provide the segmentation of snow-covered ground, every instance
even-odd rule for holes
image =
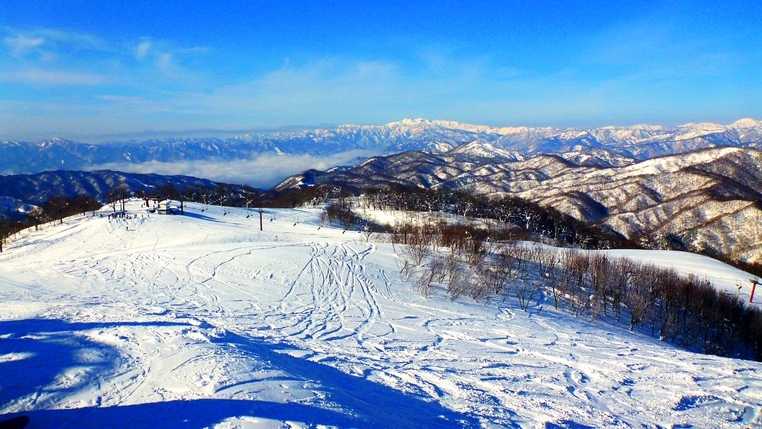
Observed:
[[[131,427],[195,428],[272,427],[446,428],[471,427],[573,428],[606,427],[752,427],[762,425],[762,364],[691,353],[626,328],[569,316],[541,302],[523,313],[513,301],[498,304],[459,299],[453,302],[441,292],[425,300],[399,275],[398,260],[391,246],[356,233],[319,225],[319,210],[266,210],[261,233],[257,211],[188,205],[185,216],[148,215],[132,203],[133,219],[78,218],[34,232],[25,231],[0,254],[0,420],[21,413],[31,416],[30,428]],[[676,252],[632,255],[725,282],[730,287],[748,276],[715,262]]]

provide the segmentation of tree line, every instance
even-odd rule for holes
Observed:
[[[444,213],[459,216],[465,219],[474,218],[484,221],[487,229],[485,233],[495,239],[514,238],[539,240],[586,249],[637,248],[637,243],[630,241],[606,225],[595,225],[582,222],[551,207],[545,207],[527,200],[511,196],[493,196],[475,195],[451,191],[401,187],[399,188],[371,189],[364,190],[361,202],[365,207],[376,210],[395,210]]]
[[[515,299],[522,311],[546,299],[557,309],[566,311],[577,317],[608,320],[625,324],[631,329],[640,329],[663,340],[706,353],[762,361],[762,309],[746,304],[739,296],[718,290],[707,280],[692,276],[682,277],[673,270],[640,263],[624,257],[612,257],[602,252],[570,248],[560,249],[538,244],[514,241],[490,242],[485,235],[476,234],[473,227],[440,222],[424,224],[403,223],[389,237],[392,244],[405,244],[394,248],[401,257],[400,270],[424,296],[430,295],[435,287],[442,287],[453,300],[462,296],[477,300],[500,300]]]
[[[576,317],[605,318],[690,349],[718,355],[746,358],[762,361],[762,309],[747,304],[739,296],[718,290],[707,280],[692,276],[680,276],[674,271],[595,251],[610,248],[639,248],[638,243],[627,240],[605,228],[587,225],[553,210],[516,198],[491,198],[441,191],[417,189],[365,189],[360,199],[351,199],[348,192],[335,188],[313,189],[307,205],[329,200],[323,214],[325,221],[339,221],[344,228],[373,228],[386,232],[392,244],[405,244],[394,248],[401,257],[400,270],[424,296],[431,295],[434,286],[442,287],[452,299],[463,296],[478,300],[515,299],[521,309],[526,310],[540,299],[548,299],[556,309],[567,311]],[[402,219],[394,225],[377,225],[358,215],[361,208],[454,214],[459,217],[450,222],[437,216]],[[754,274],[762,273],[759,265],[723,260]],[[560,249],[523,243],[518,240],[529,240],[571,248]]]
[[[365,208],[383,210],[403,210],[419,212],[439,212],[486,220],[487,230],[472,228],[474,234],[486,235],[493,240],[517,239],[550,243],[560,246],[570,246],[585,249],[652,249],[657,248],[692,252],[711,257],[747,272],[757,277],[762,277],[762,264],[739,260],[711,249],[698,249],[687,246],[683,237],[673,233],[666,233],[658,237],[657,242],[646,240],[642,237],[626,238],[605,225],[587,224],[550,207],[546,207],[515,197],[508,196],[494,197],[438,190],[405,187],[365,188],[352,192],[333,186],[317,186],[298,191],[300,197],[294,205],[314,205],[331,201],[342,207],[347,207],[345,202],[351,194],[362,195],[359,201]],[[342,224],[373,225],[345,208],[340,211],[334,210],[336,216],[340,216]]]

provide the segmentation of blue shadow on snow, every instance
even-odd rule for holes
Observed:
[[[184,215],[181,215],[181,216],[207,221],[218,223],[222,223],[221,222],[214,218],[201,214],[194,212],[188,211],[186,210]]]
[[[451,410],[434,401],[427,401],[423,399],[368,380],[362,377],[353,376],[327,365],[292,356],[283,352],[300,349],[284,344],[273,344],[261,339],[245,337],[228,332],[225,336],[214,341],[236,346],[237,350],[245,350],[257,356],[293,376],[318,383],[320,390],[328,394],[328,400],[351,412],[359,419],[348,426],[338,425],[342,427],[373,428],[434,428],[441,429],[482,427],[475,417]]]
[[[0,356],[15,354],[24,358],[0,362],[0,408],[24,398],[24,412],[0,415],[0,421],[22,414],[32,418],[28,428],[78,428],[82,427],[119,428],[131,427],[204,428],[234,417],[245,417],[302,422],[310,426],[326,425],[344,428],[464,428],[481,426],[476,418],[447,409],[436,402],[426,400],[362,378],[350,375],[332,367],[282,353],[294,347],[229,333],[213,342],[223,347],[235,346],[239,350],[252,354],[295,377],[319,384],[319,389],[328,394],[327,400],[338,405],[345,413],[298,403],[279,403],[254,400],[210,399],[179,400],[132,405],[67,409],[45,409],[49,405],[33,400],[36,393],[48,393],[54,396],[73,394],[117,367],[120,358],[118,349],[86,339],[76,331],[125,326],[186,326],[180,323],[158,322],[134,323],[78,323],[45,319],[0,322]],[[69,369],[86,365],[91,373],[78,384],[56,386],[56,380]],[[95,353],[96,359],[88,358],[83,363],[83,354],[89,350]]]

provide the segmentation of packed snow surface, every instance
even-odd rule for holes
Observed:
[[[265,210],[263,232],[259,231],[258,211],[189,205],[184,216],[149,215],[132,202],[132,219],[110,219],[96,215],[71,219],[17,236],[0,255],[0,420],[23,413],[31,417],[30,428],[135,427],[189,428],[376,427],[403,428],[516,427],[526,428],[671,427],[689,428],[752,427],[762,425],[762,364],[696,354],[623,327],[555,311],[543,298],[524,313],[515,302],[451,300],[441,291],[423,299],[399,273],[399,259],[391,246],[359,233],[320,225],[320,210]],[[736,281],[723,265],[704,259],[698,275],[715,275],[732,286]],[[666,263],[684,272],[696,264],[686,254],[671,252]]]

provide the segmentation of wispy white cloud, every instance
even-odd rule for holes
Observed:
[[[47,28],[39,28],[30,31],[29,34],[34,34],[45,38],[50,42],[63,46],[65,45],[77,50],[110,51],[114,49],[110,43],[100,37],[88,33],[73,31],[69,31]]]
[[[17,83],[27,83],[56,86],[83,86],[102,85],[110,79],[105,75],[94,73],[85,73],[65,71],[57,71],[34,69],[20,70],[22,71],[6,72],[0,73],[0,82]]]
[[[148,100],[155,99],[160,94],[165,97],[187,88],[198,88],[203,80],[201,76],[205,65],[185,60],[208,54],[208,50],[202,47],[181,47],[170,41],[144,37],[132,42],[107,42],[92,34],[46,28],[20,29],[0,26],[0,49],[16,60],[0,62],[0,83],[23,83],[50,86],[86,86],[111,85],[109,90],[123,95],[143,97]],[[77,98],[76,102],[82,102],[82,97],[95,97],[99,94],[66,95]],[[7,93],[16,92],[15,97],[25,97],[17,88],[10,88]],[[42,93],[37,93],[35,97],[42,97]]]
[[[23,83],[44,86],[94,86],[115,81],[101,65],[103,59],[114,55],[114,52],[105,41],[95,36],[85,33],[43,28],[21,29],[0,27],[0,34],[4,33],[3,44],[8,50],[8,54],[17,60],[0,63],[0,83]]]
[[[86,33],[67,31],[45,28],[36,28],[24,30],[4,27],[0,29],[0,33],[5,33],[3,40],[4,44],[9,50],[10,55],[17,58],[22,58],[34,53],[44,60],[50,60],[58,57],[65,53],[79,53],[83,51],[108,51],[112,50],[109,44],[100,38]]]
[[[742,48],[715,34],[710,35],[697,32],[678,20],[667,18],[658,19],[639,19],[621,22],[591,34],[581,45],[582,57],[581,65],[589,64],[607,69],[596,69],[600,73],[607,72],[634,76],[659,78],[707,76],[725,72],[737,65]]]
[[[138,45],[136,49],[136,58],[140,60],[146,57],[151,47],[152,43],[150,40],[142,40]]]
[[[169,88],[155,88],[161,85],[170,85],[174,91],[185,85],[189,87],[198,87],[205,81],[200,76],[208,72],[208,65],[196,61],[208,53],[210,49],[203,47],[185,47],[179,46],[173,41],[159,39],[148,37],[143,37],[138,41],[137,45],[133,44],[133,57],[138,62],[132,64],[130,83],[150,91],[163,92]]]
[[[389,62],[378,60],[373,60],[369,61],[359,61],[356,66],[357,71],[359,75],[377,76],[387,76],[391,74],[396,72],[396,66]]]
[[[18,57],[22,57],[33,49],[42,45],[46,40],[42,37],[31,37],[24,35],[15,35],[17,36],[7,37],[3,39],[5,45],[9,47],[11,56]]]
[[[54,98],[39,91],[30,97],[10,85],[0,90],[15,91],[14,99],[43,103],[29,128],[36,132],[54,122],[47,119],[42,126],[40,118],[70,111],[72,119],[81,111],[83,119],[76,123],[83,128],[77,135],[104,134],[147,130],[232,129],[299,124],[334,123],[378,124],[410,117],[457,120],[495,125],[597,126],[615,122],[612,118],[628,116],[639,122],[691,121],[700,105],[687,106],[683,94],[699,92],[686,90],[679,77],[710,73],[709,63],[718,71],[721,64],[736,59],[719,49],[701,49],[714,46],[702,39],[690,42],[668,23],[658,24],[642,21],[633,23],[617,23],[583,39],[559,64],[538,66],[489,51],[478,53],[443,44],[428,46],[404,45],[398,55],[378,54],[299,56],[274,67],[246,67],[247,60],[209,48],[180,46],[179,42],[148,37],[107,43],[86,34],[59,32],[53,30],[17,31],[0,28],[1,47],[22,57],[0,65],[0,83],[31,83],[50,86],[82,86],[76,95],[64,87]],[[669,62],[670,58],[682,59],[695,55],[697,59]],[[754,116],[759,107],[742,116]],[[678,111],[683,119],[673,119]],[[709,104],[700,108],[710,111]],[[60,109],[49,105],[59,103]]]
[[[157,58],[156,63],[160,70],[164,71],[168,71],[175,65],[172,61],[172,54],[168,53],[161,53]]]
[[[441,55],[436,70],[432,71],[428,60],[413,71],[409,65],[387,60],[352,59],[329,57],[301,64],[287,63],[282,67],[238,83],[218,87],[211,91],[184,94],[185,102],[177,108],[189,113],[196,111],[220,117],[244,117],[257,124],[316,123],[383,123],[407,117],[425,117],[435,119],[457,119],[464,115],[475,120],[486,115],[494,122],[496,117],[523,113],[511,103],[555,91],[563,84],[560,79],[550,80],[545,77],[528,76],[513,68],[501,67],[491,68],[489,58],[451,58]]]

